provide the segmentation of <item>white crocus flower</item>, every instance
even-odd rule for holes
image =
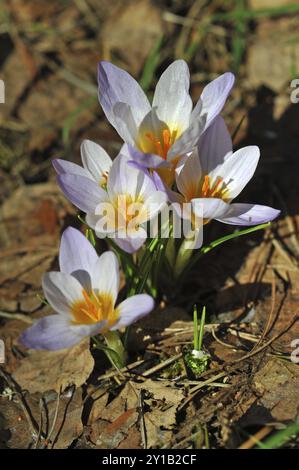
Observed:
[[[231,203],[238,196],[254,174],[260,157],[260,152],[258,146],[248,146],[240,149],[235,152],[232,151],[232,141],[222,118],[218,116],[202,137],[199,144],[191,156],[186,159],[185,163],[176,170],[176,183],[179,193],[169,193],[172,199],[180,203],[191,202],[195,216],[202,217],[205,224],[212,219],[228,224],[249,226],[264,223],[272,220],[278,216],[280,211],[270,207],[256,204]]]
[[[84,140],[81,145],[81,158],[83,167],[71,162],[60,159],[54,159],[52,163],[58,175],[67,174],[86,178],[82,181],[88,182],[92,181],[91,185],[94,183],[101,187],[106,187],[108,175],[112,164],[112,160],[105,150],[99,145],[89,140]]]
[[[164,191],[158,191],[156,185],[151,177],[143,171],[128,164],[130,160],[125,144],[113,162],[100,146],[89,141],[84,141],[81,148],[83,167],[63,160],[57,159],[53,161],[53,166],[58,174],[57,181],[61,189],[69,200],[86,214],[86,221],[89,226],[94,229],[100,238],[107,236],[113,238],[116,243],[124,250],[131,253],[137,251],[144,242],[147,236],[146,228],[147,222],[153,219],[166,203],[167,197]]]
[[[107,118],[122,138],[129,146],[132,158],[136,165],[145,168],[156,169],[164,181],[169,185],[174,181],[174,170],[182,156],[192,151],[197,143],[203,131],[207,129],[214,119],[221,111],[234,82],[234,76],[230,73],[225,73],[207,85],[204,89],[194,109],[189,92],[190,75],[187,64],[182,60],[177,60],[170,65],[161,76],[157,84],[154,95],[152,105],[139,85],[128,73],[110,63],[104,61],[100,62],[98,75],[99,85],[99,101]]]
[[[116,305],[120,282],[119,265],[116,255],[112,252],[108,251],[99,256],[88,240],[76,229],[70,227],[65,230],[62,236],[59,256],[60,272],[49,272],[44,275],[42,284],[45,297],[56,314],[43,317],[23,332],[20,341],[28,348],[36,349],[57,350],[71,347],[86,337],[101,334],[106,335],[110,332],[127,326],[149,313],[154,308],[154,301],[149,295],[145,294],[136,295],[128,298]]]

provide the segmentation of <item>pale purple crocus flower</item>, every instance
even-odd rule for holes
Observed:
[[[57,181],[60,187],[68,199],[86,214],[86,223],[95,230],[97,236],[101,238],[108,237],[113,238],[116,244],[126,252],[132,253],[138,250],[145,242],[147,235],[146,229],[147,222],[155,218],[168,199],[164,191],[159,191],[153,179],[149,175],[137,168],[128,165],[130,158],[126,152],[126,144],[108,168],[108,159],[99,146],[94,147],[97,152],[90,152],[89,171],[90,173],[88,177],[86,162],[83,168],[78,165],[72,164],[63,160],[54,160],[53,165],[58,174]],[[101,181],[99,168],[105,168],[102,159],[107,163],[106,168],[105,179]],[[90,150],[90,142],[85,151]]]
[[[221,111],[234,82],[234,77],[232,73],[225,73],[208,84],[204,89],[194,109],[189,92],[190,74],[186,62],[182,60],[176,60],[162,74],[157,84],[154,95],[152,105],[139,85],[127,72],[108,62],[104,61],[99,63],[98,79],[99,83],[99,101],[107,118],[128,145],[134,162],[140,166],[157,170],[164,181],[169,185],[174,181],[174,170],[182,156],[192,151],[198,142],[200,136],[209,126]]]
[[[89,182],[91,188],[96,186],[105,187],[107,182],[108,175],[112,164],[112,160],[105,150],[99,145],[89,140],[84,140],[82,143],[80,148],[83,167],[74,163],[60,159],[54,159],[52,163],[58,175],[65,174],[72,175],[77,179],[83,178],[81,182],[85,182],[85,187]]]
[[[94,212],[88,212],[86,216],[86,221],[89,226],[94,229],[97,236],[101,238],[107,236],[113,239],[118,246],[123,250],[129,253],[134,253],[143,245],[147,237],[148,229],[148,223],[157,217],[167,202],[167,195],[164,191],[158,190],[154,180],[145,172],[128,164],[129,160],[129,156],[120,153],[113,162],[107,181],[107,190],[102,195]]]
[[[260,152],[258,146],[248,146],[233,152],[232,147],[232,141],[222,117],[218,116],[202,137],[197,147],[191,155],[186,159],[185,163],[176,169],[176,185],[179,192],[167,191],[170,199],[179,203],[191,202],[194,214],[202,217],[204,224],[213,219],[227,224],[249,226],[265,223],[274,219],[279,215],[280,211],[264,205],[239,203],[231,203],[241,192],[253,176],[259,160]]]
[[[31,349],[57,350],[71,347],[86,337],[120,329],[129,325],[151,312],[154,306],[154,301],[149,295],[143,294],[132,296],[115,306],[119,290],[120,279],[118,259],[113,252],[108,251],[99,256],[93,247],[83,234],[70,226],[64,232],[62,236],[59,256],[60,272],[49,272],[44,275],[42,284],[45,297],[56,314],[44,317],[23,332],[20,339],[21,343]]]

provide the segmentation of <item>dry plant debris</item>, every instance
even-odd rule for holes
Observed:
[[[231,241],[225,250],[212,252],[193,269],[190,283],[177,292],[168,294],[153,316],[132,329],[130,337],[130,364],[119,372],[109,369],[99,353],[90,349],[88,340],[69,350],[55,353],[25,351],[17,342],[21,331],[33,321],[49,312],[41,297],[41,274],[56,266],[60,233],[67,222],[79,225],[74,208],[64,198],[54,182],[51,159],[58,156],[78,162],[78,147],[82,138],[94,139],[114,151],[121,146],[118,137],[104,121],[96,99],[96,65],[99,58],[112,60],[143,80],[151,94],[160,69],[176,57],[185,57],[190,65],[194,99],[201,93],[200,84],[237,65],[234,44],[243,39],[237,36],[231,22],[211,21],[213,14],[230,12],[229,8],[219,11],[219,2],[157,1],[128,2],[124,0],[74,2],[9,0],[0,10],[1,24],[0,38],[7,53],[0,51],[0,72],[7,86],[6,106],[0,105],[0,336],[7,346],[7,362],[0,369],[0,448],[152,448],[253,447],[272,431],[298,419],[298,365],[290,362],[291,340],[298,338],[299,267],[298,214],[298,133],[299,105],[290,104],[288,87],[298,52],[298,16],[289,14],[258,18],[246,23],[246,37],[242,59],[238,69],[238,82],[225,113],[232,132],[244,115],[245,119],[234,143],[238,146],[258,143],[262,150],[262,163],[256,175],[254,194],[247,190],[247,195],[281,207],[284,213],[271,230],[247,239]],[[212,355],[209,369],[197,380],[189,376],[183,360],[184,349],[193,341],[193,326],[190,315],[195,302],[207,305],[209,316],[204,335],[204,348]],[[151,77],[142,77],[143,66],[156,47],[155,66]],[[271,8],[272,1],[251,1],[251,8]],[[220,234],[215,224],[207,229],[207,237],[212,240]]]

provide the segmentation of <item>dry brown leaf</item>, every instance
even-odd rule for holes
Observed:
[[[101,419],[105,420],[109,422],[112,422],[118,418],[125,410],[130,409],[136,408],[138,405],[138,394],[135,390],[135,384],[128,382],[122,389],[118,394],[103,410],[101,417]]]
[[[108,20],[104,25],[101,32],[101,36],[104,44],[103,48],[107,55],[113,53],[118,55],[129,67],[131,73],[138,74],[155,43],[160,36],[164,26],[161,17],[161,11],[149,0],[141,0],[137,2],[125,2]]]
[[[79,437],[83,430],[82,420],[81,420],[83,405],[81,389],[77,389],[74,393],[68,393],[60,396],[57,417],[56,416],[58,395],[54,393],[47,394],[42,397],[39,393],[26,397],[26,406],[30,410],[30,414],[36,423],[40,423],[41,409],[43,418],[42,421],[41,438],[38,447],[45,447],[44,438],[48,438],[47,446],[60,449],[69,447],[75,439]],[[7,398],[0,398],[0,446],[12,448],[26,448],[34,446],[37,433],[33,436],[29,427],[28,422],[23,410],[17,401],[12,401]],[[53,426],[53,430],[50,437],[49,434]],[[43,407],[39,406],[42,399]]]
[[[20,366],[15,372],[13,376],[16,381],[23,389],[27,390],[31,393],[40,392],[42,393],[51,390],[59,391],[60,389],[65,390],[68,386],[75,385],[78,387],[83,384],[92,372],[94,365],[94,360],[90,352],[89,339],[86,339],[73,347],[65,350],[51,352],[49,351],[32,351],[29,356],[22,360]]]
[[[0,448],[26,449],[32,444],[32,437],[25,417],[22,410],[18,404],[5,398],[0,398]]]
[[[156,382],[150,379],[141,384],[137,384],[137,389],[145,391],[144,401],[151,409],[144,413],[144,419],[146,438],[147,448],[153,448],[160,447],[170,440],[172,436],[172,430],[176,423],[176,417],[178,405],[180,404],[184,397],[184,393],[182,389],[177,388],[166,385],[163,381]]]
[[[126,410],[116,419],[113,422],[109,423],[101,421],[96,422],[92,427],[91,439],[96,446],[100,448],[115,448],[119,446],[123,440],[127,438],[129,430],[137,423],[138,417],[139,415],[136,408],[133,408]]]
[[[143,390],[154,400],[158,400],[164,402],[169,405],[178,406],[183,399],[184,399],[185,395],[183,390],[174,386],[169,386],[168,381],[166,384],[162,381],[154,381],[149,379],[144,382],[137,384],[133,384],[137,390]]]
[[[292,42],[295,32],[298,28],[298,20],[294,17],[292,18],[285,18],[278,20],[269,20],[260,24],[258,32],[255,36],[255,40],[248,52],[248,82],[253,87],[258,87],[262,85],[269,87],[276,92],[280,92],[289,81],[289,76],[284,72],[289,69],[293,63],[298,62],[299,56],[298,49],[293,46]]]
[[[94,398],[93,396],[93,400],[92,405],[89,414],[88,419],[88,423],[89,425],[99,419],[103,417],[103,412],[108,402],[109,397],[109,393],[104,391],[104,392],[100,393],[98,397]]]
[[[27,123],[31,134],[29,146],[29,151],[39,150],[41,151],[50,146],[58,134],[58,129],[63,127],[68,116],[77,109],[81,107],[86,100],[86,92],[72,85],[55,75],[50,75],[47,80],[43,79],[37,82],[33,90],[21,104],[19,110],[19,116],[22,121]],[[75,120],[72,126],[72,131],[79,129],[83,120],[85,124],[94,120],[94,112],[86,108],[80,115],[80,119]],[[39,128],[39,132],[35,131]],[[63,106],[60,105],[63,101]]]
[[[18,345],[18,340],[26,324],[22,321],[17,320],[6,321],[0,329],[0,338],[4,341],[5,347],[5,370],[9,373],[13,373],[19,366],[20,362],[20,358],[15,352],[16,349],[15,346]]]
[[[136,435],[136,423],[141,427],[140,419],[144,419],[147,446],[152,447],[159,446],[171,437],[173,428],[176,423],[176,415],[178,406],[185,396],[183,390],[169,386],[169,382],[156,382],[149,379],[141,383],[127,383],[121,391],[106,407],[102,407],[103,403],[100,403],[101,412],[100,419],[92,423],[91,428],[91,440],[97,447],[104,448],[114,448],[118,447],[125,448],[132,438],[135,443],[141,441],[141,433],[138,439]],[[141,413],[140,409],[146,405],[146,410]],[[108,400],[104,394],[103,401]],[[140,418],[142,414],[144,418]]]
[[[83,430],[82,417],[83,404],[81,387],[70,396],[66,395],[60,398],[56,423],[51,438],[53,449],[64,449],[69,447],[75,439],[77,439],[81,434]],[[55,418],[56,406],[56,398],[48,406],[48,417],[49,423],[53,423]]]
[[[299,396],[298,392],[299,384],[299,367],[295,364],[276,359],[270,359],[263,368],[262,368],[255,374],[254,381],[254,385],[256,390],[260,396],[260,401],[263,406],[268,409],[275,420],[280,421],[286,421],[290,420],[294,421],[298,419],[299,401]]]
[[[166,444],[171,439],[172,435],[172,430],[176,423],[176,407],[172,406],[166,410],[162,410],[156,409],[152,411],[145,413],[144,418],[146,433],[147,448],[156,448]]]
[[[12,312],[19,310],[26,312],[33,312],[39,307],[41,303],[37,295],[41,290],[41,279],[44,272],[50,269],[58,252],[61,224],[61,220],[68,214],[74,213],[75,209],[66,200],[56,184],[52,183],[45,183],[32,186],[22,186],[11,194],[1,207],[0,256],[0,309]]]

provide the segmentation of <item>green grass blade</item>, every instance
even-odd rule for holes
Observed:
[[[264,449],[275,449],[281,447],[285,444],[291,439],[299,434],[299,423],[293,423],[286,428],[277,432],[269,437],[265,441],[261,443],[260,447]]]
[[[142,88],[146,91],[150,88],[157,67],[159,62],[161,52],[161,48],[163,41],[163,34],[159,36],[159,37],[155,43],[148,57],[144,66],[142,75],[140,80],[140,84]]]

